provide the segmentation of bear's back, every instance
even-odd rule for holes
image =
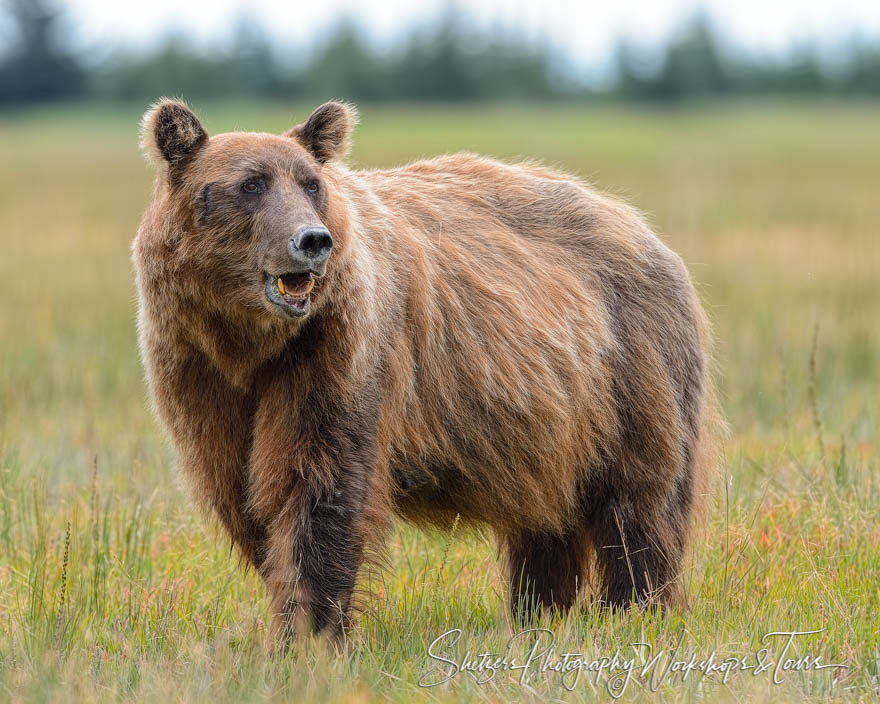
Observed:
[[[696,301],[684,267],[629,206],[596,193],[572,177],[532,164],[511,165],[468,154],[457,154],[415,163],[398,169],[358,173],[389,213],[390,266],[402,289],[406,322],[414,392],[392,443],[391,469],[414,485],[400,508],[415,519],[430,506],[499,524],[507,517],[561,520],[575,500],[576,476],[600,460],[601,451],[619,434],[618,420],[685,422],[699,402],[685,397],[685,384],[698,396],[703,361],[693,358],[701,346]],[[493,503],[470,503],[477,494],[472,484],[489,473],[501,474],[499,485],[511,487],[510,496],[500,492]],[[625,407],[637,396],[654,400],[637,416]],[[550,483],[560,488],[554,497],[529,489]]]

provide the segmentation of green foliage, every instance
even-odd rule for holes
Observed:
[[[62,48],[58,36],[60,32],[60,13],[50,4],[42,0],[6,0],[7,12],[15,31],[12,38],[11,46],[0,59],[0,105],[7,103],[24,103],[83,96],[86,89],[86,74],[76,58]]]
[[[452,14],[442,22],[430,30],[416,30],[398,49],[384,54],[369,44],[356,23],[344,18],[299,69],[286,65],[271,49],[267,38],[256,28],[251,26],[247,42],[236,41],[227,52],[201,53],[190,48],[182,37],[170,37],[155,54],[145,57],[118,55],[104,65],[93,86],[102,96],[149,99],[161,94],[219,98],[234,95],[323,99],[331,95],[359,101],[412,100],[472,100],[549,97],[560,93],[549,77],[549,59],[545,51],[525,45],[520,38],[494,39],[467,32]]]
[[[645,72],[639,69],[637,53],[632,46],[624,42],[618,47],[618,79],[617,90],[623,96],[637,99],[680,100],[685,98],[725,94],[733,88],[733,80],[730,74],[736,70],[722,54],[708,19],[704,14],[696,16],[679,37],[673,38],[666,48],[657,70]]]
[[[843,66],[836,71],[829,70],[820,60],[814,46],[801,46],[787,61],[759,61],[722,44],[706,14],[698,13],[668,42],[657,65],[645,59],[645,49],[621,40],[616,51],[617,81],[612,90],[620,97],[637,100],[670,102],[712,96],[747,95],[809,95],[824,94],[838,96],[865,95],[880,95],[878,48],[862,42],[856,42],[841,50]]]
[[[146,55],[118,49],[99,62],[72,53],[62,38],[63,17],[48,0],[8,0],[7,13],[16,32],[12,49],[0,57],[0,105],[87,97],[148,102],[164,94],[194,99],[269,98],[322,100],[333,96],[358,101],[427,101],[556,100],[597,95],[596,91],[584,86],[548,40],[528,41],[519,31],[477,30],[468,25],[467,15],[452,5],[431,25],[410,27],[387,49],[376,48],[356,22],[344,16],[307,56],[292,47],[276,50],[262,26],[242,16],[234,23],[231,42],[199,50],[185,34],[173,33]],[[655,53],[621,39],[616,50],[616,73],[610,87],[599,92],[628,100],[670,102],[719,96],[781,94],[880,95],[880,50],[874,43],[854,42],[842,50],[842,65],[831,72],[811,45],[803,46],[791,59],[771,62],[757,60],[721,42],[707,15],[698,12]]]

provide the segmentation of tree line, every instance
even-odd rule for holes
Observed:
[[[697,15],[648,61],[644,48],[620,40],[615,53],[613,78],[599,89],[583,84],[572,71],[561,70],[562,58],[549,45],[527,41],[511,33],[494,36],[472,30],[451,10],[430,28],[413,28],[393,50],[383,51],[373,46],[354,22],[343,19],[306,59],[279,56],[261,27],[243,22],[235,28],[233,40],[225,47],[199,51],[182,35],[169,36],[147,55],[116,50],[97,63],[77,53],[62,41],[63,14],[47,0],[7,0],[4,9],[9,29],[6,51],[0,53],[0,104],[9,105],[68,99],[149,100],[158,95],[182,95],[193,98],[323,98],[330,95],[361,101],[462,101],[520,99],[561,99],[601,94],[638,101],[674,102],[703,97],[778,94],[880,96],[880,45],[853,41],[836,65],[828,67],[814,47],[805,47],[784,62],[758,61],[723,45],[705,15]]]

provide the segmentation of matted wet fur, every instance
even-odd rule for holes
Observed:
[[[328,102],[286,134],[231,133],[210,137],[184,103],[163,99],[145,115],[143,141],[160,173],[134,244],[141,348],[158,415],[169,432],[195,496],[213,509],[248,562],[258,570],[271,596],[274,637],[283,643],[298,632],[342,633],[364,552],[380,545],[393,513],[421,524],[448,526],[456,518],[491,526],[507,559],[513,612],[522,619],[541,607],[571,607],[594,565],[603,603],[615,606],[673,599],[693,519],[704,502],[714,408],[707,370],[707,327],[686,268],[630,207],[595,192],[572,176],[531,164],[507,164],[467,153],[445,156],[390,170],[353,171],[342,163],[357,116],[351,106]],[[332,251],[322,276],[300,273],[294,298],[280,299],[297,228],[314,225],[332,234]]]

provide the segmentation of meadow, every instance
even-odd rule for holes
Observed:
[[[585,651],[592,659],[639,642],[681,658],[755,658],[765,644],[777,659],[785,638],[763,636],[774,631],[820,631],[796,638],[785,657],[811,656],[845,667],[779,673],[772,669],[708,675],[635,670],[629,680],[541,671],[503,671],[483,682],[464,672],[433,688],[419,687],[449,674],[449,665],[428,658],[427,644],[451,628],[463,629],[454,653],[504,652],[514,629],[505,610],[505,591],[493,542],[479,531],[459,529],[451,537],[400,526],[388,538],[386,570],[364,577],[368,598],[346,653],[336,657],[319,642],[302,641],[287,658],[269,658],[264,648],[268,604],[257,576],[243,572],[214,521],[197,510],[178,480],[171,451],[151,413],[136,345],[134,282],[128,251],[154,177],[136,148],[140,107],[48,109],[0,116],[0,701],[170,702],[325,701],[562,701],[619,696],[622,701],[876,701],[880,687],[880,146],[880,104],[731,104],[678,111],[638,110],[605,106],[363,107],[352,160],[358,166],[381,167],[453,150],[471,150],[506,158],[532,158],[559,166],[636,205],[688,265],[715,328],[715,380],[729,428],[707,518],[683,577],[687,605],[667,612],[606,615],[589,607],[547,623],[562,651]],[[235,129],[281,131],[308,114],[309,105],[195,105],[209,133]],[[513,652],[526,657],[531,645],[519,640]]]

